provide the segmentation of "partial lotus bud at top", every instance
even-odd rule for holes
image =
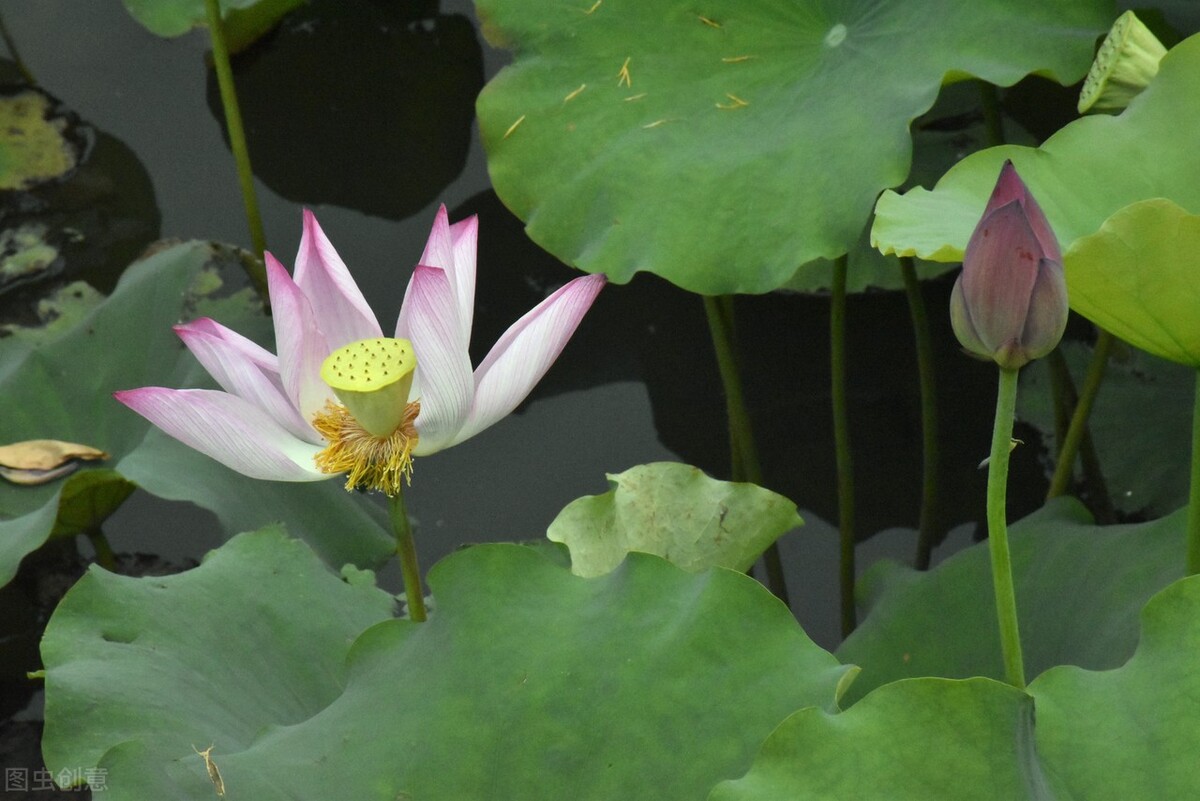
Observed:
[[[1158,71],[1160,61],[1167,51],[1158,39],[1136,16],[1133,11],[1127,11],[1118,18],[1099,49],[1082,88],[1078,104],[1078,113],[1095,112],[1120,113],[1131,101],[1147,87]]]
[[[966,248],[962,268],[951,295],[951,320],[956,335],[968,353],[994,361],[1005,369],[1015,369],[1050,352],[1060,340],[1068,318],[1068,299],[1059,245],[1043,213],[1010,162],[1006,161],[983,215]]]

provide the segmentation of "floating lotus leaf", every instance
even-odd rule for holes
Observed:
[[[954,2],[927,0],[888,4],[781,0],[713,0],[700,6],[686,0],[646,3],[635,0],[575,0],[550,6],[530,0],[476,0],[487,38],[516,52],[514,61],[485,88],[476,105],[494,187],[536,243],[570,264],[624,283],[638,271],[649,270],[693,292],[767,292],[784,284],[801,264],[846,253],[860,235],[879,191],[905,181],[913,153],[908,124],[931,107],[944,80],[974,76],[1009,86],[1033,71],[1070,84],[1086,73],[1096,40],[1114,16],[1112,3],[1095,0]]]
[[[1191,456],[1189,431],[1196,398],[1196,370],[1129,349],[1119,350],[1111,357],[1088,424],[1112,506],[1124,513],[1158,517],[1188,504],[1188,480]],[[1022,371],[1018,411],[1020,419],[1037,427],[1050,453],[1057,453],[1052,395],[1048,371],[1043,362],[1035,362]],[[1092,357],[1092,349],[1078,342],[1064,342],[1061,346],[1077,383],[1081,380]],[[1136,436],[1131,436],[1131,421],[1136,421]]]
[[[133,579],[93,567],[57,608],[41,644],[47,684],[46,729],[43,750],[48,766],[94,766],[110,746],[129,740],[144,740],[158,749],[190,754],[192,743],[202,748],[218,737],[223,748],[252,741],[265,723],[296,723],[315,714],[341,693],[346,679],[345,658],[355,638],[366,628],[393,615],[394,599],[372,586],[350,585],[332,574],[308,548],[273,527],[234,538],[227,547],[210,553],[201,566],[179,575]]]
[[[48,628],[43,649],[47,671],[47,761],[52,770],[65,765],[96,765],[107,771],[106,798],[212,801],[215,789],[198,751],[208,749],[229,798],[281,799],[604,799],[644,797],[650,780],[654,799],[701,799],[716,782],[743,774],[760,742],[792,711],[809,705],[832,710],[839,687],[851,671],[807,639],[785,607],[745,574],[719,569],[692,575],[656,557],[636,553],[607,576],[584,580],[525,546],[479,545],[453,554],[429,572],[436,608],[427,623],[391,620],[365,630],[342,661],[351,633],[378,618],[373,592],[318,575],[316,559],[290,555],[301,547],[262,532],[233,539],[195,571],[166,579],[129,580],[94,571],[66,598]]]
[[[134,18],[150,32],[163,37],[174,37],[182,35],[196,27],[208,24],[204,0],[123,0],[125,7]],[[306,0],[219,0],[220,12],[228,27],[233,27],[232,43],[235,51],[269,30],[284,14],[302,4]]]
[[[993,148],[973,154],[948,171],[932,191],[916,188],[902,195],[885,191],[877,204],[871,242],[882,251],[937,261],[958,261],[983,210],[1004,160],[1010,158],[1050,221],[1065,253],[1080,239],[1096,233],[1110,216],[1129,204],[1155,197],[1167,198],[1191,213],[1200,213],[1200,166],[1195,159],[1194,131],[1200,129],[1200,37],[1186,39],[1165,55],[1155,80],[1118,116],[1092,116],[1073,121],[1038,148],[1011,146]]]
[[[795,505],[782,496],[752,484],[740,484],[714,480],[695,467],[674,463],[653,463],[607,476],[611,489],[605,494],[577,499],[562,510],[547,530],[548,539],[566,544],[570,550],[572,571],[581,576],[598,576],[613,570],[631,551],[656,554],[687,570],[698,571],[717,566],[743,571],[749,569],[765,549],[779,537],[802,524]]]
[[[65,135],[70,121],[48,96],[37,90],[27,89],[0,97],[0,190],[25,190],[50,180],[62,177],[76,166],[81,154],[81,143]],[[10,269],[6,259],[5,270]]]
[[[381,510],[362,496],[345,493],[337,481],[300,485],[249,480],[162,434],[110,397],[113,391],[146,385],[199,386],[209,382],[204,370],[182,347],[170,327],[181,319],[207,315],[262,341],[269,338],[269,324],[248,289],[230,294],[222,288],[221,269],[240,270],[228,256],[207,243],[193,242],[165,249],[131,267],[108,299],[69,325],[36,337],[12,336],[0,340],[0,390],[6,402],[0,419],[0,442],[49,439],[83,442],[112,455],[105,465],[126,480],[166,499],[190,501],[216,513],[229,534],[282,519],[293,534],[310,539],[333,564],[374,564],[392,550]],[[60,483],[16,487],[0,481],[0,585],[10,580],[23,556],[42,544],[54,530]],[[72,511],[72,524],[58,529],[65,534],[87,527],[77,514],[79,509],[105,510],[110,504],[88,502]],[[79,482],[90,468],[84,466],[70,480]]]
[[[989,679],[950,680],[921,678],[884,685],[845,712],[836,715],[817,709],[800,710],[767,738],[750,772],[744,778],[717,786],[708,801],[781,801],[787,799],[922,801],[929,799],[1078,799],[1122,801],[1133,798],[1190,799],[1200,787],[1200,764],[1193,747],[1200,737],[1200,672],[1195,669],[1196,646],[1200,641],[1200,577],[1174,583],[1151,600],[1141,614],[1142,641],[1128,663],[1111,671],[1094,672],[1072,667],[1056,667],[1033,682],[1026,693]],[[1046,615],[1063,611],[1047,607]]]
[[[1186,509],[1150,523],[1097,527],[1077,500],[1064,497],[1011,526],[1009,533],[1017,604],[1027,676],[1035,676],[1054,665],[1071,664],[1092,668],[1112,668],[1127,659],[1136,646],[1138,613],[1148,598],[1184,574]],[[929,572],[918,572],[889,561],[872,566],[857,588],[868,609],[863,622],[836,652],[842,660],[863,667],[847,697],[854,699],[885,683],[916,676],[968,677],[977,676],[1003,677],[1003,671],[987,544],[983,542],[956,554]]]
[[[709,796],[709,801],[781,801],[788,799],[921,801],[966,798],[976,801],[1009,801],[1020,798],[1039,798],[1028,791],[1028,780],[1041,772],[1033,747],[1033,700],[1011,687],[989,679],[958,681],[924,678],[888,685],[841,714],[830,714],[816,708],[800,711],[783,723],[765,742],[752,769],[744,778],[718,786]]]

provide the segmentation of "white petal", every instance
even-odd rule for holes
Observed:
[[[361,339],[376,338],[382,335],[378,322],[341,258],[323,232],[311,211],[304,209],[303,233],[295,264],[295,283],[309,300],[319,326],[331,350]]]
[[[214,323],[209,320],[176,326],[175,330],[191,352],[223,389],[250,402],[266,413],[292,435],[315,444],[323,442],[319,434],[301,418],[298,411],[285,394],[278,373],[268,373],[247,354],[245,350],[213,330]]]
[[[471,410],[466,422],[450,444],[457,444],[480,432],[511,412],[528,394],[558,357],[606,281],[602,274],[578,277],[562,287],[525,315],[504,333],[475,372],[475,392]]]
[[[287,481],[312,481],[331,477],[316,470],[313,458],[322,448],[293,437],[264,412],[247,401],[224,392],[198,389],[176,390],[156,386],[114,393],[116,398],[171,436],[242,474],[259,479]]]
[[[440,449],[455,436],[469,412],[473,385],[470,361],[466,346],[460,342],[453,288],[445,272],[437,268],[421,265],[415,269],[406,299],[410,336],[415,350],[420,391],[421,410],[416,422],[420,438],[416,453],[430,453]]]
[[[320,329],[308,300],[283,267],[270,253],[264,253],[281,376],[287,394],[305,421],[311,421],[313,417],[334,394],[320,378],[320,365],[331,351]]]

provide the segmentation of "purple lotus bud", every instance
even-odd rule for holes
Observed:
[[[993,361],[1004,368],[1015,369],[1050,352],[1060,340],[1068,318],[1068,300],[1060,249],[1043,213],[1010,162],[1006,161],[983,215],[965,250],[962,271],[953,288],[950,306],[953,330],[968,353]]]

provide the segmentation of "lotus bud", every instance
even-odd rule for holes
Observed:
[[[1050,352],[1061,339],[1068,317],[1068,300],[1060,250],[1050,225],[1009,160],[1002,169],[997,184],[964,252],[963,268],[952,290],[950,307],[953,330],[968,353],[992,361],[1007,369],[1015,369]]]
[[[1167,51],[1151,31],[1129,10],[1118,18],[1099,49],[1082,88],[1078,104],[1078,113],[1093,112],[1119,113],[1146,88],[1157,73],[1160,61]]]

